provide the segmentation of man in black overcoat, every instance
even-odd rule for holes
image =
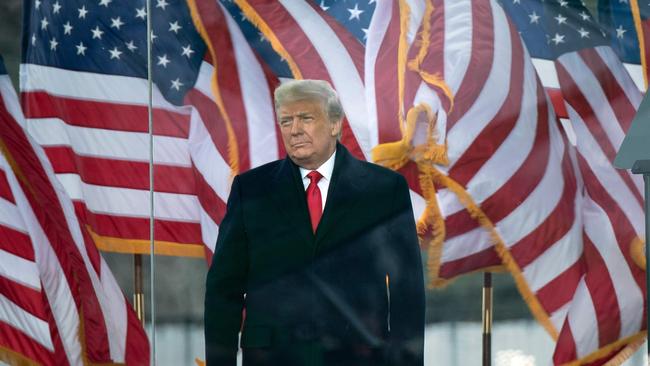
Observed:
[[[287,158],[269,163],[235,177],[220,230],[206,284],[205,313],[206,360],[208,366],[235,366],[238,346],[242,348],[244,366],[341,365],[423,365],[424,290],[421,258],[407,183],[401,175],[377,165],[357,160],[338,141],[341,131],[343,111],[337,95],[326,81],[300,80],[282,84],[275,92],[275,107]],[[245,319],[242,326],[242,311],[245,307]]]

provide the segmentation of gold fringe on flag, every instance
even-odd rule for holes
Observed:
[[[4,347],[0,347],[0,361],[4,362],[10,365],[19,366],[39,366],[40,364],[35,361],[30,359],[24,355],[8,348]]]
[[[197,30],[208,47],[213,63],[213,72],[211,80],[211,88],[215,102],[224,121],[228,140],[228,162],[231,169],[231,175],[233,177],[239,173],[239,150],[237,140],[229,114],[228,114],[220,92],[217,75],[219,67],[217,63],[216,51],[213,46],[210,40],[210,36],[204,26],[197,7],[196,0],[187,0],[193,22]]]
[[[429,51],[431,32],[431,19],[433,14],[434,8],[432,1],[425,1],[425,11],[422,22],[422,30],[419,39],[419,48],[417,56],[408,62],[408,69],[418,73],[423,80],[428,84],[433,87],[440,89],[448,100],[450,105],[450,107],[446,114],[448,114],[453,110],[454,102],[453,93],[442,77],[438,73],[434,74],[424,71],[421,67],[422,63],[427,55]]]
[[[608,361],[604,366],[620,366],[642,345],[646,337],[646,330],[643,331],[609,344],[600,348],[596,351],[583,358],[561,365],[564,366],[578,366],[588,364],[607,356],[619,348],[624,347],[618,354]]]
[[[643,30],[641,18],[640,9],[638,4],[638,0],[630,0],[630,6],[634,22],[637,35],[640,53],[640,58],[642,66],[644,81],[644,85],[647,90],[648,84],[648,74],[646,55],[645,43]]]
[[[264,36],[270,43],[272,47],[287,63],[295,79],[304,79],[296,63],[289,53],[284,47],[270,27],[249,3],[247,0],[235,0],[235,4],[238,5],[244,15]],[[192,2],[196,0],[188,0]]]
[[[630,245],[630,254],[632,259],[637,266],[645,271],[646,269],[645,243],[640,237],[635,237],[632,241]]]
[[[404,97],[405,81],[406,67],[408,55],[408,50],[407,37],[411,10],[406,0],[399,0],[400,17],[399,15],[400,23],[400,32],[398,46],[397,71],[398,83],[398,118],[400,130],[404,136],[404,122],[403,118],[404,114]]]
[[[631,342],[624,348],[615,356],[602,366],[620,366],[626,361],[645,343],[646,339],[646,331],[640,332],[635,335],[630,338],[625,340]]]
[[[86,229],[93,240],[96,246],[99,250],[118,253],[139,254],[150,254],[150,240],[144,239],[134,239],[115,237],[104,236],[95,232],[90,225],[86,225]],[[205,258],[205,246],[201,243],[182,243],[167,241],[155,240],[155,255],[175,256],[197,258]]]

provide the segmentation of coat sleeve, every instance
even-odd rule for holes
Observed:
[[[221,223],[212,263],[207,275],[204,314],[206,360],[207,366],[235,366],[238,347],[238,335],[241,325],[248,270],[247,249],[247,242],[241,204],[239,177],[235,177],[228,200],[226,214]]]
[[[390,319],[390,331],[388,353],[389,365],[423,365],[424,331],[425,300],[424,289],[424,278],[420,250],[409,192],[408,186],[404,178],[400,176],[396,188],[393,208],[395,214],[390,226],[392,264],[389,269]]]

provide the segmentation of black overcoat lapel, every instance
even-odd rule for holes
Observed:
[[[271,195],[274,202],[279,222],[283,225],[291,225],[298,236],[302,238],[304,243],[310,245],[314,245],[314,232],[313,234],[307,207],[304,187],[301,180],[298,168],[288,157],[283,160],[270,183],[272,186],[267,190]]]
[[[354,158],[343,145],[337,143],[337,153],[331,182],[328,191],[328,195],[322,218],[316,232],[316,246],[315,250],[319,252],[327,249],[327,238],[336,230],[343,230],[347,225],[336,225],[344,220],[354,220],[355,215],[362,214],[357,210],[358,199],[368,183],[366,179],[367,168],[362,165],[361,162]]]

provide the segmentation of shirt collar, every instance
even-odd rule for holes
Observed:
[[[333,172],[336,153],[336,149],[328,160],[315,170],[321,174],[325,180],[330,181]],[[302,179],[306,179],[307,174],[308,174],[313,170],[304,169],[306,168],[299,167],[301,176]]]

